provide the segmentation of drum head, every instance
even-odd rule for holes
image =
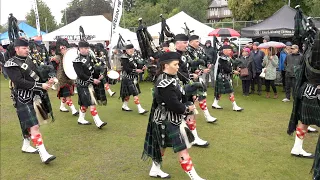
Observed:
[[[77,76],[77,75],[74,69],[73,65],[73,61],[77,58],[78,58],[78,49],[76,48],[70,48],[70,50],[69,48],[63,58],[63,65],[64,71],[68,78],[70,78],[72,80],[76,80]]]
[[[118,79],[120,76],[118,72],[113,70],[109,70],[107,73],[107,76],[111,79]]]

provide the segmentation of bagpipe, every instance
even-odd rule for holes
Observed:
[[[139,26],[136,32],[137,36],[137,37],[141,51],[142,57],[144,59],[148,59],[154,55],[154,53],[158,52],[159,51],[156,47],[153,41],[153,39],[149,32],[148,33],[147,27],[143,25],[142,18],[139,18]]]
[[[175,35],[171,32],[169,27],[166,22],[166,19],[162,16],[164,15],[160,14],[161,22],[161,30],[159,38],[159,45],[162,45],[163,44],[165,40],[165,35],[168,38],[174,38]]]
[[[185,32],[185,36],[186,34],[189,38],[191,35],[194,31],[195,30],[190,30],[186,23],[187,22],[184,22],[185,28],[183,28]]]

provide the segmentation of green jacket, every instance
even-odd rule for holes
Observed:
[[[263,65],[265,69],[266,67],[266,72],[265,79],[268,80],[275,80],[276,78],[276,73],[278,65],[279,60],[277,56],[275,55],[273,56],[272,57],[272,61],[271,59],[270,61],[268,56],[265,56],[263,60]]]

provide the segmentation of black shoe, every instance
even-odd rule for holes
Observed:
[[[113,92],[111,95],[112,98],[116,93],[117,92]]]
[[[143,115],[149,112],[150,111],[146,110],[143,112],[139,113],[139,114]]]
[[[69,110],[61,110],[60,108],[60,112],[69,112]]]
[[[312,154],[309,156],[304,156],[301,154],[298,155],[294,154],[290,154],[293,156],[303,158],[309,159],[313,159],[316,157]]]
[[[131,109],[127,110],[127,109],[122,108],[122,112],[123,111],[131,112],[133,110]]]
[[[43,163],[48,164],[55,159],[57,158],[55,156],[51,156],[51,157],[47,159],[47,160]]]
[[[199,147],[203,148],[207,148],[210,144],[208,141],[207,143],[202,145],[195,144],[193,145]]]
[[[78,125],[91,125],[92,123],[91,122],[83,123],[78,122]]]
[[[103,124],[97,128],[102,129],[103,126],[107,125],[107,122],[103,122]]]
[[[22,153],[31,154],[39,154],[39,151],[37,150],[33,152],[30,152],[22,151]]]
[[[78,110],[76,113],[72,114],[74,116],[78,116],[79,114]]]
[[[249,94],[254,94],[255,92],[256,91],[253,91],[249,92]]]
[[[260,92],[258,92],[258,95],[261,96],[263,94]]]

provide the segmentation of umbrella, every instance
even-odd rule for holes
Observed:
[[[208,36],[212,36],[221,37],[221,36],[226,37],[235,37],[233,36],[239,37],[240,35],[236,30],[229,28],[220,28],[216,29],[208,34]]]
[[[284,44],[284,43],[272,41],[268,41],[270,42],[263,43],[258,46],[258,48],[262,48],[262,49],[271,47],[278,48],[282,48],[287,46]]]

